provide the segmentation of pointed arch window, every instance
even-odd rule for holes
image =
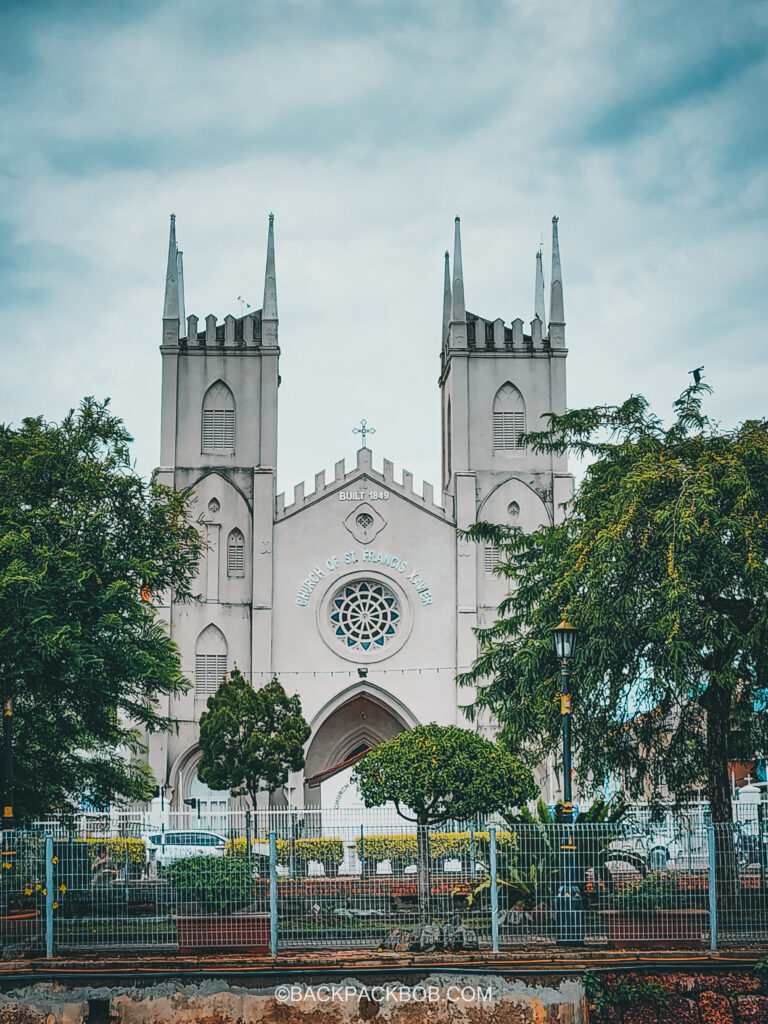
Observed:
[[[526,430],[526,420],[525,405],[523,397],[519,390],[508,381],[497,391],[493,404],[493,451],[520,451],[524,449],[521,439]]]
[[[218,380],[208,389],[203,400],[202,421],[202,453],[212,453],[233,452],[235,448],[235,408],[234,397],[230,389],[223,381]]]
[[[237,527],[230,532],[227,543],[227,575],[230,577],[243,577],[245,574],[245,554],[244,535]]]
[[[196,642],[195,675],[195,696],[202,697],[215,693],[227,671],[228,649],[227,642],[222,632],[214,625],[210,623],[199,635]]]

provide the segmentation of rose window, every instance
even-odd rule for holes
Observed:
[[[401,621],[401,613],[397,599],[392,591],[384,584],[370,580],[361,580],[346,585],[339,590],[331,601],[330,612],[331,625],[338,640],[347,649],[371,651],[383,648],[395,637]]]

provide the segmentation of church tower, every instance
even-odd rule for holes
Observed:
[[[208,696],[215,691],[223,675],[236,665],[250,680],[254,671],[271,671],[273,518],[277,453],[278,327],[273,216],[269,217],[263,308],[238,318],[228,314],[221,323],[214,315],[184,317],[182,254],[177,249],[174,215],[171,219],[163,317],[162,366],[161,461],[158,480],[178,490],[194,489],[197,514],[204,519],[208,549],[201,560],[196,589],[202,600],[193,604],[169,604],[162,609],[181,652],[183,672],[195,681],[193,691],[172,701],[168,709],[190,746],[196,742],[199,718]],[[151,760],[157,779],[167,779],[173,757],[162,754],[166,738],[152,744]]]
[[[519,316],[507,324],[502,318],[488,319],[466,310],[459,220],[456,216],[452,277],[447,251],[445,255],[441,366],[443,490],[454,502],[457,527],[464,528],[478,520],[518,525],[527,531],[562,518],[562,505],[573,493],[573,479],[567,470],[566,457],[535,453],[521,441],[524,433],[546,428],[548,412],[564,413],[566,406],[565,362],[567,357],[557,216],[552,221],[552,271],[549,330],[546,329],[542,254],[537,252],[534,295],[534,313],[527,333]],[[469,665],[477,651],[471,628],[491,618],[506,590],[506,584],[491,572],[499,557],[493,548],[457,542],[458,667]]]

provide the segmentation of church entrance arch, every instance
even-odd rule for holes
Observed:
[[[417,724],[416,720],[404,706],[396,707],[387,696],[377,694],[373,688],[367,687],[345,695],[333,702],[335,706],[325,708],[318,717],[321,723],[314,733],[306,756],[304,774],[306,780],[333,768],[366,749],[385,741]],[[305,807],[320,807],[321,787],[305,785]]]

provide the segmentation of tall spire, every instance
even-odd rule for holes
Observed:
[[[180,327],[182,333],[184,333],[186,322],[183,267],[183,252],[177,249],[177,270],[178,292]]]
[[[545,292],[541,249],[539,249],[536,254],[535,292],[534,313],[541,321],[544,328],[546,324],[545,301]]]
[[[443,318],[442,325],[442,341],[445,345],[449,330],[451,315],[452,298],[449,259],[450,261],[449,253],[446,249],[444,257],[445,262],[444,279]]]
[[[175,214],[170,214],[170,228],[165,290],[163,318],[163,344],[172,345],[178,344],[179,334],[179,299],[177,250],[175,224]]]
[[[553,215],[552,224],[552,267],[550,313],[550,323],[564,324],[563,288],[558,235],[558,217]]]
[[[274,236],[274,213],[269,214],[269,224],[267,250],[262,317],[262,321],[267,320],[277,321],[278,317],[277,305]]]
[[[175,214],[170,214],[170,230],[165,290],[165,297],[163,319],[168,320],[174,319],[178,321],[179,315],[178,275],[176,233],[175,226]]]
[[[452,304],[451,320],[455,322],[466,322],[466,315],[461,248],[460,225],[460,218],[456,215],[455,221],[454,258]]]

